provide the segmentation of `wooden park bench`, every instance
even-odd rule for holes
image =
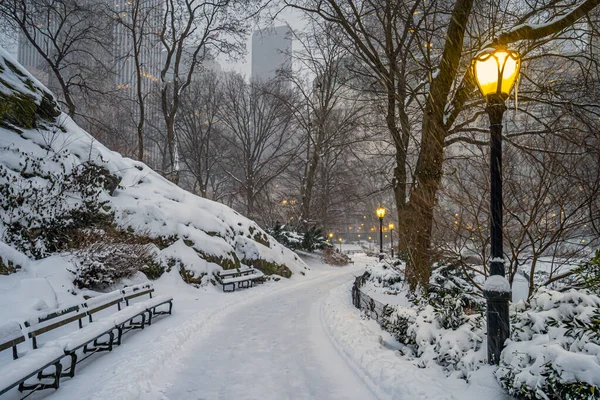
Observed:
[[[151,325],[153,316],[172,313],[172,297],[166,296],[153,297],[154,290],[151,283],[129,287],[89,299],[82,304],[72,306],[39,316],[22,324],[30,330],[27,335],[31,340],[33,350],[20,357],[16,346],[26,340],[21,331],[21,325],[14,323],[0,328],[0,351],[12,348],[14,361],[0,369],[0,395],[18,385],[20,391],[58,388],[61,377],[74,377],[76,365],[98,351],[112,351],[113,346],[121,344],[123,333],[133,329],[143,329],[145,325]],[[49,341],[40,346],[37,340],[40,336],[76,321],[78,325],[78,329],[58,338]],[[118,307],[116,312],[97,318],[97,313],[114,306]],[[148,294],[150,299],[129,305],[130,300]],[[66,357],[71,359],[65,373],[60,361]],[[31,384],[25,383],[36,374],[38,382]],[[78,353],[80,349],[83,354],[92,353],[78,361]],[[54,367],[54,371],[48,375],[43,372],[50,367]],[[42,383],[43,379],[52,378],[52,383]],[[126,307],[121,307],[124,301]]]
[[[264,274],[260,271],[252,267],[242,266],[241,268],[237,269],[219,271],[216,276],[217,280],[222,286],[224,293],[226,286],[231,286],[233,290],[226,290],[229,291],[235,291],[236,283],[238,288],[245,288],[252,287],[255,281],[264,277]]]

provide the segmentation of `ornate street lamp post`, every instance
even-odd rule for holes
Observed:
[[[505,341],[508,337],[510,332],[508,303],[511,296],[510,286],[505,276],[502,242],[502,120],[506,107],[505,102],[513,88],[519,73],[520,65],[520,57],[518,53],[503,47],[484,49],[473,60],[472,69],[476,82],[487,103],[486,111],[490,120],[490,179],[491,193],[490,197],[491,215],[491,251],[490,274],[484,286],[484,293],[487,303],[487,331],[488,363],[493,364],[498,364]]]
[[[393,231],[395,227],[393,223],[389,223],[388,226],[388,228],[390,232],[390,236],[391,252],[391,258],[395,257],[394,256],[393,241]]]
[[[382,260],[384,256],[383,251],[383,219],[385,216],[386,211],[384,207],[380,206],[376,211],[377,216],[379,219],[380,224],[379,228],[380,238],[380,249],[379,258],[380,262]]]

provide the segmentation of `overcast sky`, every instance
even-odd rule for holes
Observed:
[[[255,29],[265,28],[269,26],[276,26],[289,25],[293,30],[298,31],[302,30],[305,24],[302,20],[300,11],[290,9],[286,9],[279,14],[276,20],[264,21],[259,26],[255,26]],[[233,62],[224,58],[220,58],[219,62],[223,70],[233,70],[242,74],[248,78],[251,73],[251,55],[252,33],[248,36],[246,46],[247,54],[238,61],[237,62]]]

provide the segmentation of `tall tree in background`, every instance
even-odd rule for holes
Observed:
[[[160,97],[166,132],[166,146],[168,150],[170,169],[166,175],[176,183],[179,178],[175,166],[176,162],[175,155],[176,151],[175,122],[183,93],[191,83],[195,72],[202,68],[202,63],[211,52],[216,55],[237,55],[244,49],[244,40],[248,28],[247,19],[255,3],[251,1],[227,0],[208,1],[198,0],[166,0],[158,37],[163,46],[164,60],[161,72],[162,87]]]
[[[388,104],[387,118],[389,131],[396,147],[396,205],[400,219],[401,238],[404,238],[408,257],[407,276],[412,289],[428,287],[431,261],[431,244],[434,210],[443,174],[444,148],[446,143],[452,140],[451,132],[454,125],[472,121],[472,113],[476,89],[469,67],[473,54],[484,45],[492,42],[494,31],[482,31],[480,21],[486,10],[480,4],[476,10],[473,0],[459,0],[453,3],[440,2],[366,1],[358,4],[351,0],[326,0],[317,2],[310,0],[301,4],[289,4],[337,25],[342,29],[349,49],[357,56],[359,63],[377,77]],[[507,6],[503,11],[505,18],[495,20],[506,30],[494,41],[501,44],[534,41],[559,34],[590,12],[600,0],[584,0],[579,2],[538,2],[529,9],[516,11]],[[406,122],[407,106],[415,102],[420,110],[420,123],[418,129]],[[413,137],[416,154],[414,162],[407,157],[409,142]],[[411,171],[412,183],[408,186],[407,171]],[[407,79],[412,72],[414,79]]]
[[[133,66],[131,79],[135,90],[134,101],[136,110],[132,113],[135,120],[137,138],[137,159],[144,162],[144,146],[147,103],[151,92],[150,88],[153,84],[154,77],[149,77],[149,55],[158,44],[158,39],[155,32],[157,19],[162,15],[162,3],[150,0],[132,0],[126,12],[119,10],[111,11],[110,17],[114,19],[122,29],[124,37],[131,46],[128,53],[123,55],[121,60],[123,65],[128,65],[133,61]]]
[[[225,137],[231,151],[231,156],[222,160],[222,167],[238,185],[244,202],[246,215],[251,219],[256,217],[260,196],[264,194],[275,179],[287,169],[296,155],[298,146],[292,127],[293,117],[285,101],[280,100],[285,97],[287,90],[276,82],[268,83],[266,88],[262,84],[246,83],[241,75],[231,75],[225,82],[223,105],[220,110],[219,119],[227,130]]]
[[[192,177],[187,185],[189,189],[203,197],[217,201],[224,200],[225,196],[231,194],[231,178],[224,173],[223,169],[220,165],[223,158],[227,158],[230,150],[225,137],[225,126],[219,119],[224,100],[223,85],[223,78],[215,72],[207,71],[192,82],[182,97],[180,115],[176,121],[176,125],[181,153],[182,161],[185,166],[185,171]]]
[[[367,112],[359,97],[359,93],[351,88],[350,82],[352,74],[347,67],[348,60],[346,51],[332,25],[318,20],[311,19],[305,32],[295,34],[294,39],[302,48],[290,55],[298,66],[297,70],[281,70],[279,77],[282,81],[290,84],[297,95],[288,106],[293,113],[299,131],[304,132],[303,154],[298,157],[301,161],[298,169],[301,173],[299,189],[300,195],[299,218],[300,223],[315,223],[314,190],[323,159],[334,153],[347,150],[354,143],[366,141],[365,132],[360,126]]]

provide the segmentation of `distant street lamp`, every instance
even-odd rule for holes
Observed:
[[[487,331],[488,363],[493,364],[498,364],[503,347],[510,331],[508,302],[511,296],[510,286],[505,277],[502,240],[502,120],[506,107],[505,102],[509,96],[516,82],[520,68],[520,54],[502,47],[486,49],[479,53],[472,62],[472,69],[476,83],[487,103],[486,111],[490,120],[490,178],[491,194],[490,198],[491,214],[491,251],[490,274],[484,286],[484,293],[487,303]]]
[[[340,246],[340,253],[342,253],[342,239],[341,237],[337,240],[339,240]]]
[[[393,239],[393,231],[395,227],[393,223],[389,223],[388,226],[388,228],[390,232],[390,236],[391,252],[391,258],[395,257],[394,256]]]
[[[384,207],[380,206],[376,211],[376,214],[379,219],[380,224],[379,228],[380,236],[380,247],[379,260],[381,261],[383,258],[383,218],[385,217],[386,211]]]

